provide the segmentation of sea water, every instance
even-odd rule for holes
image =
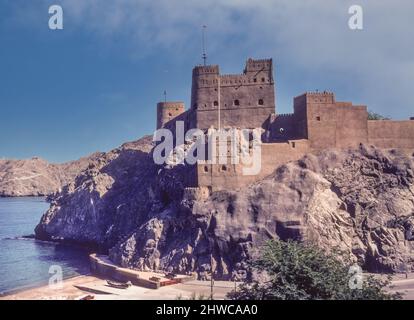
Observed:
[[[24,198],[0,198],[0,295],[12,292],[16,290],[28,288],[48,284],[51,277],[55,275],[56,270],[62,270],[63,274],[63,278],[68,278],[89,272],[88,256],[87,252],[81,248],[49,242],[40,241],[26,237],[34,234],[34,229],[39,222],[42,215],[48,209],[49,205],[44,198],[39,198],[28,197]]]

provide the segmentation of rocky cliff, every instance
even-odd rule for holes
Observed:
[[[51,206],[36,228],[37,237],[43,239],[60,239],[97,244],[109,253],[111,259],[121,265],[141,269],[161,268],[182,272],[197,271],[202,279],[212,264],[219,278],[242,277],[246,271],[244,262],[259,244],[269,238],[296,239],[315,242],[326,249],[339,248],[367,270],[382,272],[402,271],[406,265],[413,269],[414,220],[414,158],[395,151],[386,151],[362,145],[358,150],[330,151],[308,155],[298,161],[276,168],[274,173],[261,181],[241,189],[216,192],[208,196],[195,189],[185,189],[182,181],[186,171],[186,166],[158,167],[152,161],[150,136],[137,141],[129,143],[98,158],[70,184],[50,198]]]
[[[88,157],[82,158],[78,160],[61,164],[52,164],[42,159],[36,157],[28,160],[0,160],[0,196],[4,197],[29,196],[44,196],[57,191],[62,187],[72,181],[83,170],[88,166],[89,162],[101,156],[101,154],[97,153]]]

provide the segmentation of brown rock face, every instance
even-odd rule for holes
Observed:
[[[212,266],[218,277],[227,278],[245,276],[245,261],[263,241],[272,238],[312,241],[327,249],[339,248],[369,271],[402,271],[407,264],[413,270],[414,218],[414,158],[392,151],[384,151],[371,147],[362,147],[357,150],[341,151],[328,151],[306,156],[300,160],[277,168],[273,174],[256,183],[241,189],[216,192],[206,197],[204,193],[185,190],[183,182],[187,168],[182,166],[160,168],[154,165],[151,154],[151,139],[147,138],[125,145],[100,157],[72,183],[51,199],[51,206],[36,229],[37,237],[45,239],[62,239],[97,244],[108,250],[112,260],[125,266],[141,269],[162,269],[179,272],[197,271],[203,279]]]
[[[5,197],[36,196],[44,196],[57,191],[76,177],[82,170],[86,169],[90,161],[102,155],[97,153],[88,157],[82,158],[78,160],[61,164],[52,164],[42,159],[36,157],[28,160],[0,160],[0,196]]]

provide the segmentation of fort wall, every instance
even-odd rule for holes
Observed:
[[[283,143],[263,143],[261,146],[261,167],[260,172],[256,175],[245,175],[242,168],[249,168],[240,164],[231,164],[230,160],[225,164],[197,164],[197,185],[200,187],[210,187],[211,192],[224,189],[237,189],[261,179],[271,174],[279,166],[291,161],[298,160],[310,151],[308,140],[301,140],[290,140]]]
[[[370,120],[367,122],[368,126],[368,142],[380,148],[389,148],[410,149],[414,149],[414,121],[412,120],[403,121],[381,120]]]
[[[296,123],[297,131],[302,137],[309,140],[311,149],[318,150],[329,148],[341,148],[354,147],[360,144],[368,142],[368,131],[367,124],[368,114],[366,106],[358,106],[354,105],[350,102],[336,102],[333,93],[324,92],[322,93],[307,93],[294,99],[294,107],[296,118]]]
[[[350,103],[343,104],[338,102],[336,105],[336,133],[335,137],[336,141],[336,147],[340,148],[357,147],[361,143],[368,143],[368,129],[367,124],[368,114],[366,106],[355,106]]]
[[[304,137],[303,132],[298,125],[298,118],[296,114],[292,113],[293,114],[272,114],[269,119],[269,125],[267,131],[267,135],[265,135],[265,142],[283,142],[289,140],[299,139]]]

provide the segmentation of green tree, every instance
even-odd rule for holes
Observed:
[[[390,283],[390,278],[384,280],[371,276],[364,276],[361,280],[362,286],[358,289],[351,289],[349,284],[355,274],[349,273],[351,263],[340,260],[338,251],[329,253],[313,245],[290,241],[285,242],[273,240],[266,243],[261,250],[259,258],[254,259],[249,262],[252,273],[256,275],[244,283],[236,290],[228,294],[229,299],[254,300],[277,300],[281,299],[294,300],[322,299],[335,300],[352,300],[356,299],[373,300],[382,300],[401,299],[401,293],[394,294],[386,292],[386,288]]]
[[[391,120],[387,117],[385,117],[377,113],[370,111],[368,113],[368,120]]]

